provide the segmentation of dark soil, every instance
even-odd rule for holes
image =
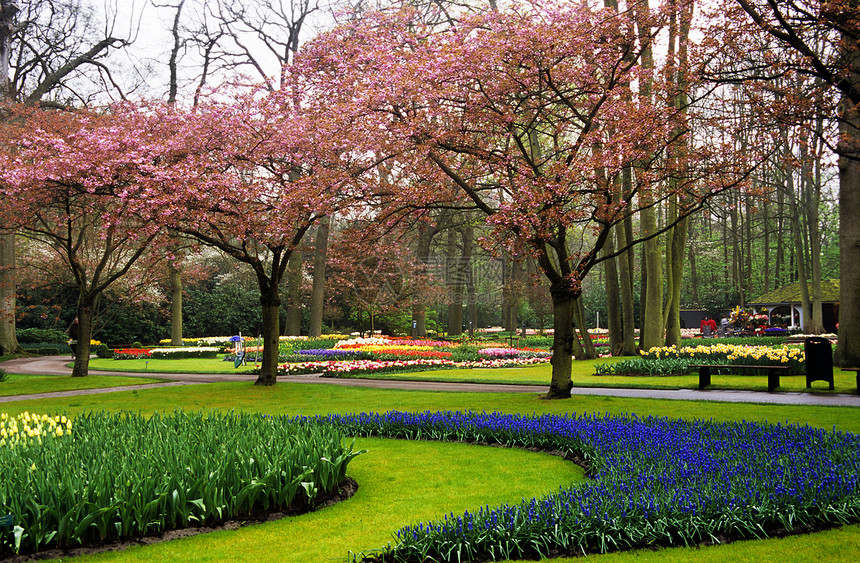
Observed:
[[[307,503],[285,512],[267,512],[261,511],[243,518],[235,518],[200,526],[166,531],[139,537],[116,540],[64,549],[58,548],[20,555],[0,556],[0,561],[15,563],[42,560],[72,557],[103,552],[118,551],[135,546],[148,545],[223,530],[234,530],[251,525],[278,520],[287,517],[315,511],[351,498],[358,489],[358,484],[348,476],[345,482],[335,491],[319,497],[311,504]]]

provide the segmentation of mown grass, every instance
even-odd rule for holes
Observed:
[[[254,362],[249,362],[235,369],[233,362],[220,359],[124,359],[120,360],[101,358],[90,358],[89,369],[94,370],[142,373],[150,372],[155,373],[207,373],[218,374],[251,373],[255,368]]]
[[[383,546],[400,526],[434,515],[476,509],[484,503],[492,505],[548,491],[572,478],[562,470],[560,477],[530,453],[462,445],[363,440],[356,445],[369,448],[372,452],[356,459],[348,471],[361,485],[355,498],[312,514],[230,532],[219,532],[157,545],[85,557],[82,561],[190,560],[303,561],[343,560],[348,552]],[[667,416],[672,418],[786,422],[860,433],[860,412],[857,408],[675,401],[610,397],[578,396],[566,401],[544,401],[535,393],[453,393],[352,388],[321,384],[278,384],[272,388],[260,388],[247,383],[220,383],[13,402],[4,404],[0,410],[13,414],[25,411],[73,414],[94,409],[141,411],[200,410],[216,409],[305,415],[365,411],[481,410],[528,414],[582,412]],[[728,560],[790,562],[818,558],[829,561],[853,561],[860,547],[860,524],[809,535],[702,548],[631,552],[598,557],[608,561],[723,561]],[[501,455],[500,461],[485,461],[485,456]]]
[[[164,380],[146,378],[133,378],[118,376],[104,376],[96,375],[80,378],[73,378],[69,376],[30,375],[8,374],[6,380],[0,383],[0,396],[4,397],[28,394],[36,394],[75,390],[91,389],[159,382]]]
[[[548,384],[551,378],[551,367],[548,363],[518,368],[500,369],[456,369],[398,373],[364,374],[355,377],[386,380],[428,381],[541,385]],[[594,375],[594,365],[618,361],[624,358],[601,358],[596,360],[573,361],[571,382],[577,387],[637,388],[649,389],[698,389],[698,374],[680,376],[636,376]],[[89,368],[94,370],[165,373],[248,373],[254,370],[254,364],[234,368],[232,363],[213,359],[152,360],[130,360],[92,359]],[[763,373],[749,376],[717,375],[712,377],[712,389],[767,391],[767,376]],[[813,382],[813,393],[853,393],[857,391],[855,372],[844,372],[838,368],[833,371],[835,388],[832,392],[824,382]],[[805,376],[781,376],[779,390],[791,392],[806,391]]]
[[[531,414],[536,413],[564,414],[569,412],[651,415],[677,418],[807,424],[814,427],[860,432],[860,408],[843,407],[685,401],[599,396],[579,396],[563,401],[545,401],[536,393],[482,393],[391,390],[337,386],[323,383],[305,384],[279,383],[273,387],[259,387],[242,381],[207,384],[135,390],[93,395],[47,398],[10,402],[3,405],[2,410],[10,414],[18,414],[26,410],[42,412],[73,414],[96,409],[169,412],[176,408],[188,410],[207,410],[211,409],[301,415],[397,410],[411,411],[464,410]]]

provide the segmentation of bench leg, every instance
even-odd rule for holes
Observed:
[[[767,370],[768,382],[768,391],[773,392],[779,385],[779,374],[778,370]]]
[[[699,389],[702,390],[711,384],[711,374],[709,366],[703,366],[699,368]]]

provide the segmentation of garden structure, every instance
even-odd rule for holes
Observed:
[[[774,317],[777,316],[788,321],[787,327],[793,329],[804,326],[804,320],[800,282],[795,282],[767,293],[752,300],[747,304],[751,307],[764,309],[767,313],[768,319],[768,326],[774,324]],[[829,280],[822,280],[822,296],[821,294],[823,321],[824,327],[827,332],[836,333],[837,329],[840,294],[840,287],[839,278]],[[812,295],[812,286],[808,283],[807,295]]]

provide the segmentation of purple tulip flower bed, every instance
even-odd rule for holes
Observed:
[[[476,511],[409,525],[397,532],[394,545],[366,556],[365,561],[479,561],[589,554],[646,547],[690,545],[777,536],[860,521],[860,435],[789,425],[761,423],[725,423],[630,416],[533,416],[447,412],[415,414],[391,412],[330,417],[355,435],[476,442],[558,451],[583,463],[591,481],[561,489],[557,493],[512,505],[479,507]]]

